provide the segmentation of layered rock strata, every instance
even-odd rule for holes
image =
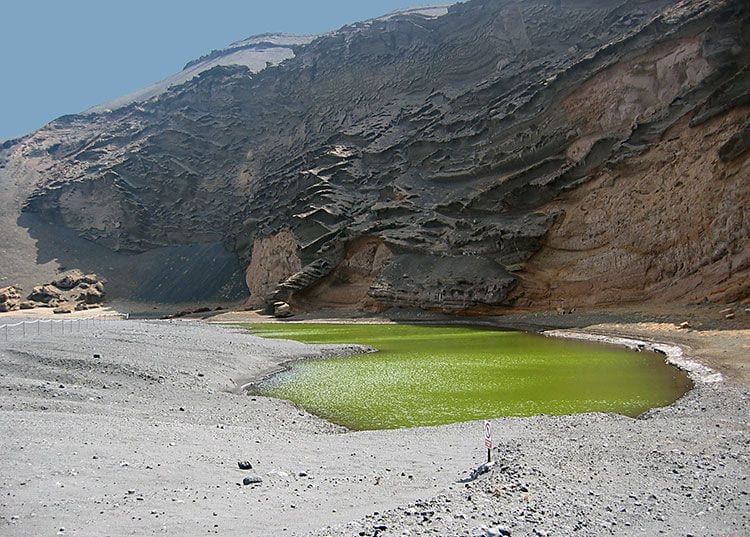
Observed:
[[[739,301],[748,299],[748,135],[750,127],[749,4],[736,0],[622,2],[475,0],[440,10],[407,12],[350,26],[310,42],[292,45],[293,55],[278,65],[255,71],[245,66],[218,65],[154,97],[109,111],[61,118],[4,151],[4,160],[26,169],[25,215],[74,231],[77,236],[127,256],[184,245],[217,244],[240,260],[253,304],[287,302],[300,307],[337,306],[377,309],[399,306],[462,312],[496,311],[511,307],[548,307],[559,302],[592,305],[623,301]],[[236,288],[236,270],[221,272],[229,288]]]

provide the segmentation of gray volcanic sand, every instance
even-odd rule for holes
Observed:
[[[417,429],[348,433],[283,401],[238,394],[240,384],[273,372],[289,359],[359,351],[356,347],[316,346],[254,337],[239,329],[184,321],[109,321],[75,334],[0,338],[0,536],[56,535],[97,536],[114,535],[495,535],[500,525],[517,535],[748,535],[748,389],[731,381],[700,385],[674,406],[654,411],[641,420],[600,414],[494,420],[496,470],[470,483],[458,482],[484,459],[481,422]],[[241,480],[250,474],[262,477],[261,485],[241,486]],[[237,460],[250,460],[253,470],[238,470]]]

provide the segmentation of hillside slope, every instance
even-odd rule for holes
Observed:
[[[141,300],[178,301],[247,296],[256,304],[282,299],[304,307],[339,306],[375,309],[402,306],[480,313],[513,307],[542,308],[633,301],[745,301],[750,295],[749,189],[750,77],[750,5],[739,0],[547,1],[475,0],[447,8],[403,13],[349,26],[301,45],[284,62],[256,71],[244,65],[216,65],[143,101],[59,119],[0,153],[4,237],[8,248],[0,258],[0,275],[21,284],[62,266],[97,271],[114,282],[114,295]]]

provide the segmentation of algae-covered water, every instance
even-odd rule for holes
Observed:
[[[366,430],[435,425],[506,416],[557,415],[601,411],[636,416],[652,408],[672,404],[692,386],[683,372],[665,363],[663,355],[547,337],[515,331],[504,331],[475,327],[449,327],[378,324],[257,324],[248,326],[254,334],[265,337],[291,339],[308,343],[356,343],[374,346],[380,352],[346,357],[298,361],[289,370],[278,374],[259,384],[255,393],[289,400],[315,414],[354,430]]]

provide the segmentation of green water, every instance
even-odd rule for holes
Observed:
[[[289,370],[274,376],[258,385],[257,394],[290,400],[315,414],[354,430],[368,430],[433,425],[506,416],[557,415],[598,411],[636,416],[654,407],[669,405],[684,394],[692,385],[684,373],[666,364],[661,355],[517,332],[471,327],[353,324],[258,324],[247,326],[255,335],[296,340],[309,343],[356,343],[369,345],[381,350],[376,353],[338,358],[298,361]]]

